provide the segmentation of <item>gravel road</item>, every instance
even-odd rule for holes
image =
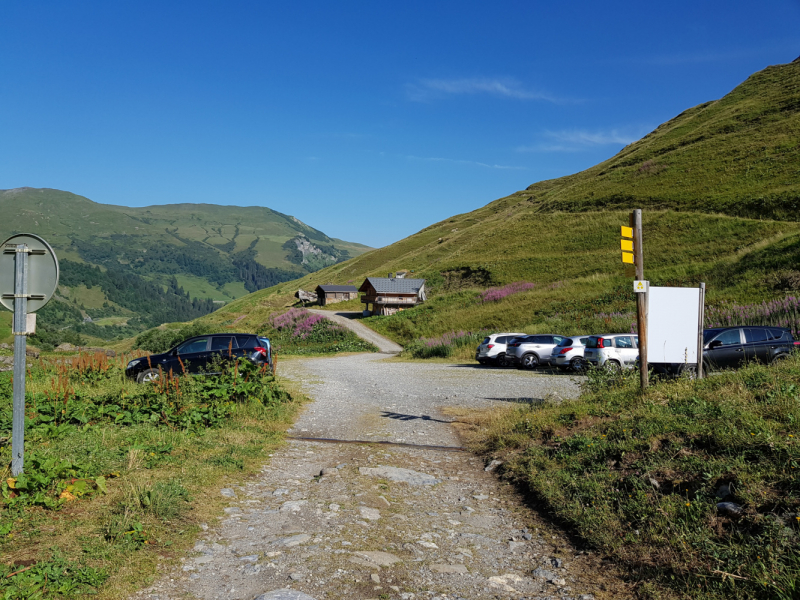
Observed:
[[[468,600],[597,600],[630,598],[626,585],[597,555],[578,549],[519,496],[511,485],[501,482],[482,460],[458,448],[458,440],[441,409],[446,406],[482,408],[547,397],[572,398],[578,394],[576,377],[443,364],[404,363],[373,353],[330,358],[284,360],[280,367],[281,377],[297,381],[313,399],[290,433],[297,438],[334,438],[333,442],[294,439],[268,459],[260,475],[237,487],[213,491],[231,499],[225,516],[208,529],[179,567],[136,597],[163,600],[184,598],[248,600]],[[374,441],[391,441],[388,445],[374,445]]]
[[[361,323],[357,319],[363,313],[353,312],[335,312],[318,309],[306,309],[310,312],[319,314],[351,330],[364,340],[372,343],[378,348],[381,353],[396,354],[402,352],[402,347],[394,342],[374,331]]]
[[[578,377],[525,371],[495,369],[474,365],[398,362],[373,354],[360,354],[350,356],[305,360],[288,360],[280,363],[281,376],[302,382],[309,396],[317,400],[301,416],[291,433],[296,436],[353,440],[388,441],[434,445],[458,445],[455,433],[438,409],[447,406],[482,408],[549,398],[567,399],[578,396]]]

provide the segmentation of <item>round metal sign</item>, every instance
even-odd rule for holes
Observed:
[[[27,313],[33,313],[44,306],[52,297],[57,287],[59,278],[59,267],[57,258],[51,246],[42,238],[34,234],[17,234],[7,239],[0,248],[0,291],[1,296],[0,303],[13,312],[14,306],[16,255],[15,249],[20,244],[25,244],[30,251],[28,255],[27,294],[34,297],[29,297],[27,303]]]

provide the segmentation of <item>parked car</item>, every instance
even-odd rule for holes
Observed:
[[[766,326],[744,326],[742,327],[714,328],[703,330],[704,348],[703,354],[704,364],[713,369],[736,368],[748,362],[759,362],[763,364],[769,364],[789,356],[794,348],[794,339],[789,329]]]
[[[197,336],[184,341],[164,353],[151,355],[129,361],[124,374],[140,383],[152,381],[159,377],[160,372],[167,373],[171,371],[176,374],[219,374],[210,370],[215,363],[215,358],[222,360],[233,360],[239,358],[244,358],[258,365],[266,364],[273,366],[270,339],[251,334],[237,334],[225,333]]]
[[[789,329],[769,326],[733,326],[705,329],[703,335],[704,348],[703,353],[704,371],[717,370],[740,367],[749,362],[758,362],[764,364],[769,364],[786,357],[798,346]],[[695,372],[696,363],[651,363],[650,367],[657,373],[672,376],[679,375],[685,371]]]
[[[541,365],[546,365],[550,364],[552,349],[566,337],[564,336],[549,334],[537,334],[515,338],[507,344],[506,358],[509,363],[521,368],[533,369]]]
[[[475,360],[482,364],[488,364],[493,363],[501,367],[509,366],[506,360],[506,347],[508,340],[518,336],[524,336],[527,334],[521,333],[495,333],[486,337],[477,348]]]
[[[585,360],[593,366],[613,369],[632,368],[636,365],[639,353],[638,348],[638,335],[629,334],[605,334],[589,336],[585,344],[584,355]]]
[[[571,369],[575,371],[581,371],[585,370],[586,366],[584,355],[584,348],[589,336],[580,337],[576,336],[574,337],[564,338],[551,352],[550,363],[562,370]]]

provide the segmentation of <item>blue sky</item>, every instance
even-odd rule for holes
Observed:
[[[186,202],[266,206],[292,215],[335,237],[382,247],[446,217],[471,210],[539,181],[580,171],[604,159],[690,106],[723,96],[752,73],[772,64],[789,62],[800,55],[800,0],[752,2],[677,1],[652,5],[640,2],[425,2],[112,1],[31,2],[0,0],[0,190],[23,186],[60,188],[99,202],[132,206]]]

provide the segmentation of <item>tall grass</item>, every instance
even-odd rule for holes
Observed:
[[[751,304],[721,303],[715,306],[708,307],[705,312],[705,321],[706,327],[721,327],[739,325],[760,325],[782,327],[790,329],[795,339],[800,339],[800,298],[793,296],[786,296],[785,298]]]
[[[597,373],[577,401],[559,404],[539,404],[488,413],[474,420],[470,438],[471,448],[504,461],[505,475],[517,481],[536,503],[550,511],[577,537],[628,567],[642,598],[691,598],[699,600],[788,600],[800,596],[800,354],[772,366],[754,365],[698,381],[684,380],[657,382],[642,395],[635,371],[618,374]]]
[[[485,330],[476,332],[466,332],[462,331],[446,333],[440,336],[429,338],[421,338],[407,345],[404,352],[414,358],[446,358],[451,357],[456,350],[472,346],[477,346],[485,337],[489,332]]]

